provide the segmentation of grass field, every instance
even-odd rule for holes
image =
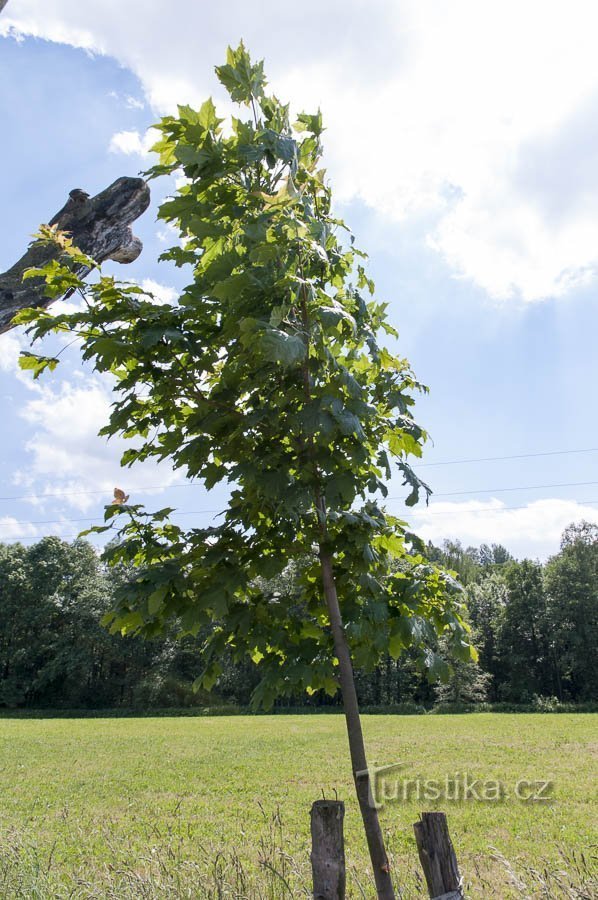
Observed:
[[[0,719],[0,897],[100,897],[127,898],[223,897],[274,898],[309,895],[309,807],[323,793],[347,800],[346,831],[350,897],[373,897],[358,811],[354,802],[342,716],[89,719]],[[590,715],[477,714],[462,716],[369,716],[364,723],[371,764],[403,763],[398,772],[407,799],[386,803],[380,816],[404,898],[425,896],[418,873],[412,826],[421,809],[444,808],[470,897],[598,897],[598,888],[589,871],[595,837],[592,833],[597,718]],[[442,790],[448,776],[462,785],[465,772],[470,779],[499,781],[510,796],[497,800],[417,800],[415,783],[406,789],[404,779],[436,779]],[[526,802],[512,796],[517,782],[551,781],[550,802]]]

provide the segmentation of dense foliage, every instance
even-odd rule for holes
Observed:
[[[287,107],[267,91],[261,63],[253,64],[242,44],[216,72],[233,101],[250,110],[250,119],[234,117],[225,130],[210,99],[198,111],[186,106],[160,122],[159,161],[150,175],[184,176],[175,196],[163,203],[158,216],[176,228],[181,240],[162,256],[187,270],[190,280],[176,302],[158,304],[138,286],[119,284],[104,274],[93,284],[83,284],[67,267],[52,263],[42,271],[55,297],[76,286],[86,298],[82,311],[54,316],[38,310],[19,315],[36,337],[58,330],[77,334],[84,358],[115,378],[118,399],[104,433],[134,439],[123,464],[166,458],[209,488],[224,480],[232,486],[230,500],[218,526],[185,530],[168,519],[170,509],[147,515],[139,506],[111,507],[108,517],[122,514],[126,522],[107,554],[111,562],[131,567],[135,577],[117,593],[112,628],[153,637],[175,622],[184,634],[205,633],[203,687],[210,688],[223,672],[222,656],[253,659],[262,675],[252,701],[268,708],[276,697],[323,689],[333,695],[338,688],[338,647],[333,646],[334,623],[322,597],[321,566],[330,558],[350,651],[356,666],[371,669],[389,652],[396,659],[408,647],[435,678],[447,670],[436,649],[439,635],[450,653],[466,660],[474,655],[462,617],[460,590],[452,578],[426,558],[404,524],[382,509],[392,457],[408,488],[408,505],[428,490],[406,462],[409,455],[420,456],[425,434],[412,418],[413,393],[420,389],[406,361],[379,344],[379,332],[394,334],[348,230],[331,212],[331,193],[321,166],[321,115],[300,114],[293,124]],[[263,582],[282,575],[292,563],[295,569],[294,591],[268,595]],[[64,259],[91,265],[65,238],[45,233],[45,240],[61,240]],[[57,361],[27,354],[22,362],[36,374]]]
[[[167,707],[235,705],[246,708],[259,679],[259,671],[248,659],[235,662],[230,652],[222,658],[222,672],[210,694],[192,692],[192,684],[201,668],[202,635],[175,641],[175,632],[149,640],[108,634],[98,621],[111,607],[122,575],[116,570],[103,567],[90,546],[82,540],[69,545],[56,538],[45,538],[32,546],[0,545],[0,706],[8,707],[97,709],[111,707],[157,709]],[[584,523],[566,530],[561,551],[542,566],[528,560],[517,562],[502,548],[465,548],[447,541],[442,548],[428,547],[429,555],[456,565],[467,584],[467,606],[480,656],[479,665],[452,661],[454,671],[446,685],[433,686],[418,668],[416,652],[407,652],[396,660],[387,654],[373,672],[356,670],[357,691],[363,706],[406,710],[438,704],[470,704],[484,700],[549,708],[553,697],[566,702],[598,701],[594,661],[598,650],[598,528]],[[310,698],[301,693],[288,699],[292,706],[310,708],[334,705],[339,702],[320,691]],[[293,573],[263,586],[266,593],[294,592]]]

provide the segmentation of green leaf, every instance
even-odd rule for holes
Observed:
[[[450,676],[450,667],[440,655],[429,649],[424,652],[424,660],[430,681],[436,681],[440,680],[442,683],[446,683]]]
[[[148,612],[150,616],[155,616],[162,606],[169,589],[168,585],[162,585],[151,594],[148,596]]]
[[[340,303],[336,302],[327,306],[320,306],[318,309],[318,315],[321,321],[328,327],[337,327],[339,323],[344,322],[350,326],[352,330],[356,329],[356,323],[354,318]]]
[[[314,115],[303,113],[299,114],[298,119],[294,126],[297,131],[307,131],[319,137],[323,130],[323,123],[322,114],[319,109],[318,112]]]
[[[207,130],[216,130],[220,124],[224,120],[217,117],[215,107],[212,98],[209,98],[201,105],[198,116],[198,121],[200,125]]]
[[[216,67],[215,71],[220,81],[228,91],[233,101],[249,104],[252,98],[258,98],[262,96],[266,82],[263,69],[263,61],[253,65],[242,41],[236,49],[228,48],[227,53],[227,61],[225,65]]]
[[[297,366],[306,358],[307,349],[301,338],[296,335],[288,334],[280,329],[266,328],[258,335],[256,344],[262,356],[270,361],[278,363],[287,368]]]
[[[25,351],[21,351],[18,361],[19,367],[24,370],[28,370],[32,372],[35,380],[47,369],[53,371],[60,361],[55,357],[49,357],[41,356]]]

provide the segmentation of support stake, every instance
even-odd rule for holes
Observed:
[[[449,833],[446,816],[443,812],[421,813],[421,820],[413,825],[420,860],[425,876],[430,898],[434,900],[463,900],[462,880],[459,871],[456,857]]]
[[[345,809],[343,801],[324,800],[314,802],[311,809],[311,832],[312,844],[311,859],[313,878],[313,900],[345,900],[346,876],[343,826]]]

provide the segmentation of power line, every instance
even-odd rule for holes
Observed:
[[[492,514],[529,508],[530,504],[518,505],[518,506],[462,510],[464,509],[442,510],[434,510],[430,508],[413,510],[414,515],[428,516],[433,515],[437,516],[461,514]],[[589,506],[598,503],[598,499],[594,500],[578,500],[567,498],[563,498],[562,502],[574,503],[581,506]],[[558,498],[540,498],[530,503],[540,503],[547,500],[560,499]]]
[[[50,535],[44,535],[6,538],[5,540],[14,542],[15,543],[21,543],[31,541],[39,541],[46,537],[56,537],[63,541],[79,539],[79,534],[66,535],[58,534],[52,534]]]
[[[59,497],[81,495],[88,495],[109,494],[109,490],[106,489],[102,490],[89,490],[69,491],[47,492],[49,493],[4,497],[0,497],[0,501],[37,500],[43,500],[49,497]],[[155,490],[169,490],[172,488],[187,487],[198,483],[189,481],[187,482],[164,485],[165,484],[136,488],[135,493],[145,492]]]
[[[446,510],[433,510],[434,503],[431,508],[414,509],[409,511],[408,515],[434,516],[443,515],[455,515],[455,513],[478,514],[493,514],[528,508],[530,504],[519,505],[515,506],[464,510],[460,509]],[[4,522],[0,522],[0,527],[10,528],[19,525],[31,526],[45,524],[53,524],[76,523],[83,522],[92,525],[96,523],[104,523],[104,519],[92,518],[66,518],[54,520],[43,520]],[[223,510],[174,511],[172,517],[191,515],[214,514]],[[572,498],[564,498],[563,502],[568,502],[583,506],[598,504],[598,499],[588,500],[579,500]],[[536,503],[559,498],[539,498],[531,503]],[[29,536],[33,539],[37,539],[37,536]]]
[[[434,493],[434,497],[444,497],[488,493],[493,493],[508,492],[529,490],[558,488],[578,486],[598,485],[598,481],[588,481],[586,482],[577,482],[561,483],[513,487],[459,491],[440,493]],[[400,499],[397,496],[389,499]]]
[[[549,456],[598,452],[598,448],[585,448],[568,450],[533,452],[535,453],[453,460],[424,463],[413,463],[418,468],[492,461],[542,457]],[[107,494],[108,490],[85,490],[61,491],[37,494],[0,497],[0,502],[4,502],[24,500],[42,500],[49,497],[77,496]],[[136,488],[134,493],[185,487],[199,483],[189,481],[167,485],[163,484]]]
[[[62,524],[67,522],[72,523],[82,523],[104,522],[104,520],[94,516],[79,518],[74,518],[64,517],[59,519],[49,520],[17,520],[9,522],[0,522],[0,527],[9,527],[13,525],[30,525],[53,524]],[[221,512],[221,509],[203,509],[205,510],[185,511],[175,511],[174,515],[184,515],[215,514]]]
[[[79,534],[64,535],[58,534],[56,535],[42,535],[18,537],[11,537],[4,539],[6,540],[20,543],[32,541],[40,541],[43,537],[54,536],[62,540],[73,540],[79,538]],[[488,513],[492,514],[501,513],[514,510],[524,509],[528,506],[523,506],[503,507],[499,508],[489,509],[467,510],[467,514],[477,514]],[[455,510],[447,511],[427,512],[424,510],[414,510],[414,514],[441,515],[455,515]],[[598,500],[582,501],[573,500],[569,502],[574,502],[581,506],[587,506],[598,503]],[[75,520],[63,520],[66,521],[77,521]],[[192,514],[190,513],[179,513],[182,514]]]
[[[416,463],[417,468],[460,464],[493,461],[530,458],[583,453],[598,452],[598,448],[589,448],[585,449],[580,449],[536,452],[532,453],[478,458],[452,460],[435,462],[421,463]]]

